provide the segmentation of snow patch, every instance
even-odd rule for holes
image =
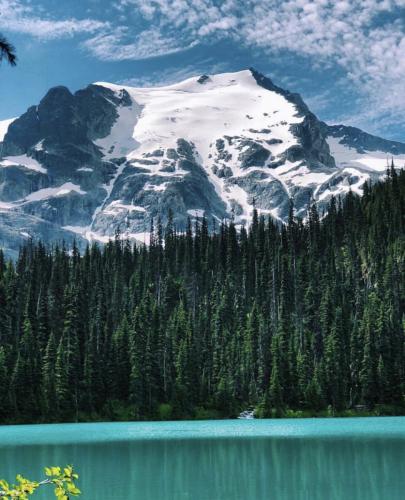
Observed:
[[[106,244],[111,241],[115,240],[115,236],[100,234],[94,231],[90,231],[89,226],[65,226],[62,228],[81,235],[90,242],[94,241]],[[120,240],[134,240],[139,243],[143,243],[149,246],[150,238],[150,233],[143,232],[133,233],[125,232],[120,234]]]
[[[148,191],[165,191],[167,187],[168,183],[166,182],[161,184],[155,185],[148,183],[147,182],[144,186],[144,190]]]
[[[34,192],[25,197],[23,201],[27,202],[38,201],[54,197],[63,196],[72,192],[77,193],[81,195],[85,195],[86,193],[85,191],[81,190],[79,186],[70,182],[67,182],[60,186],[56,187],[44,188]]]
[[[328,180],[332,175],[327,173],[321,172],[314,172],[310,170],[307,166],[303,165],[296,169],[290,170],[281,175],[284,181],[293,184],[294,186],[307,187],[305,186],[317,185],[321,184]]]
[[[191,209],[186,211],[191,216],[197,218],[203,218],[204,216],[205,210],[201,209]]]
[[[146,212],[145,208],[141,206],[131,205],[122,203],[121,200],[117,200],[112,202],[108,205],[104,207],[103,212],[105,214],[115,215],[116,214],[120,212],[130,212],[135,211],[142,212]]]
[[[66,225],[68,226],[64,226],[61,228],[83,236],[85,235],[86,231],[88,231],[88,226],[74,226]]]
[[[8,130],[10,124],[16,120],[17,119],[16,117],[14,118],[8,119],[0,121],[0,142],[2,142]]]
[[[34,148],[33,149],[37,151],[43,151],[45,150],[43,146],[44,140],[44,139],[40,141],[34,146]]]
[[[116,181],[123,171],[125,167],[125,163],[122,163],[117,169],[110,181],[102,186],[106,191],[106,195],[102,203],[97,207],[93,213],[91,223],[89,227],[89,231],[91,232],[95,221],[98,214],[103,210],[105,205],[109,199],[115,183]]]
[[[0,211],[7,211],[12,209],[13,207],[14,209],[14,204],[0,201]]]
[[[343,167],[350,167],[364,168],[377,173],[384,173],[391,162],[391,158],[393,157],[397,167],[403,167],[405,164],[405,155],[394,155],[380,151],[366,151],[364,153],[358,153],[357,150],[341,143],[339,138],[333,137],[328,137],[327,140],[331,153],[334,157],[338,166]]]
[[[118,117],[109,134],[104,138],[94,141],[97,146],[102,149],[105,158],[110,159],[124,157],[137,148],[139,144],[134,137],[134,129],[142,108],[135,101],[131,107],[121,106],[117,108]]]
[[[12,156],[6,157],[0,161],[0,166],[5,167],[18,166],[22,166],[28,169],[36,171],[42,173],[46,174],[47,170],[43,167],[41,165],[37,160],[26,155],[20,155],[18,156]]]
[[[241,207],[243,214],[239,215],[238,220],[244,219],[245,220],[250,220],[252,213],[253,209],[252,205],[248,202],[248,195],[246,191],[237,185],[231,185],[226,188],[227,193],[227,197],[230,203],[232,209],[232,203],[235,202]]]

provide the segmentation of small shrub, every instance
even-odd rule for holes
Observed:
[[[169,420],[172,418],[173,412],[173,406],[167,403],[164,403],[159,405],[158,410],[158,416],[159,420]]]

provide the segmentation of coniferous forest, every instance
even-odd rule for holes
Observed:
[[[304,223],[295,218],[292,205],[288,224],[282,225],[254,213],[251,226],[239,229],[231,222],[211,230],[211,222],[203,219],[189,224],[187,232],[177,232],[170,218],[164,228],[158,220],[151,229],[151,244],[134,247],[119,236],[103,248],[93,245],[81,256],[77,250],[56,246],[52,250],[33,242],[22,248],[17,262],[6,261],[0,253],[0,419],[1,423],[113,419],[144,419],[230,417],[252,405],[260,416],[338,414],[352,409],[404,413],[404,358],[405,172],[390,170],[385,182],[365,186],[363,198],[349,192],[343,201],[332,199],[326,216],[319,213],[313,204]]]

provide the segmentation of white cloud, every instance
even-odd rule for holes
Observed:
[[[125,28],[117,29],[113,32],[102,32],[87,40],[83,43],[83,47],[101,60],[110,61],[133,60],[141,60],[179,52],[191,47],[194,43],[190,42],[186,47],[170,36],[165,37],[160,31],[152,28],[148,30],[143,31],[134,37],[129,36]],[[135,39],[129,42],[130,37]]]
[[[109,24],[98,20],[86,19],[79,20],[74,18],[63,20],[57,20],[45,18],[40,15],[40,11],[36,12],[32,6],[28,4],[24,4],[18,0],[0,0],[0,30],[3,30],[25,34],[44,40],[49,40],[71,36],[83,33],[93,33],[103,28],[107,28]]]
[[[206,36],[219,31],[226,31],[235,28],[238,24],[238,20],[234,17],[224,17],[224,18],[205,24],[198,29],[198,35],[202,36]]]

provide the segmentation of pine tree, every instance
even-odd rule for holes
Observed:
[[[8,398],[8,386],[9,384],[6,354],[4,346],[0,346],[0,386],[2,389],[0,392],[0,420],[4,421],[10,418],[10,402]]]
[[[260,216],[254,208],[252,225],[239,228],[234,219],[219,226],[205,218],[176,229],[170,213],[166,227],[157,219],[151,226],[151,245],[133,246],[118,235],[110,244],[88,246],[82,257],[74,244],[72,250],[59,245],[51,249],[32,241],[22,248],[16,262],[6,261],[0,250],[0,386],[0,423],[106,419],[190,418],[202,408],[224,417],[234,416],[242,409],[255,404],[261,416],[283,415],[290,410],[304,410],[310,413],[330,411],[335,414],[364,405],[376,411],[405,412],[403,396],[405,375],[404,240],[405,173],[391,167],[386,181],[366,186],[363,199],[351,192],[343,199],[331,199],[327,213],[321,215],[312,201],[306,222],[298,218],[291,203],[288,224],[282,225]]]
[[[42,382],[41,380],[43,415],[53,416],[55,411],[56,405],[55,377],[56,357],[56,342],[53,334],[51,334],[47,343],[45,353],[42,359]]]

